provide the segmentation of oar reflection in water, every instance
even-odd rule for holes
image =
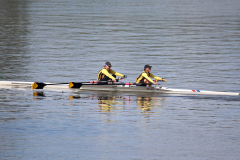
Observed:
[[[46,97],[44,93],[45,92],[33,92],[33,99],[36,100],[41,100],[45,98],[43,97]]]

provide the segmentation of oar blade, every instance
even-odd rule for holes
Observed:
[[[82,85],[82,83],[76,82],[69,82],[69,88],[80,88]]]
[[[45,87],[43,86],[47,86],[43,83],[35,82],[32,84],[32,89],[43,89]]]

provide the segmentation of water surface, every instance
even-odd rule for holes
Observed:
[[[222,1],[206,0],[200,1],[194,0],[190,2],[185,0],[175,1],[152,0],[148,1],[138,0],[121,0],[58,1],[54,0],[42,1],[21,1],[0,1],[0,66],[1,80],[57,82],[82,81],[96,80],[97,74],[107,60],[113,64],[113,69],[128,76],[123,82],[134,82],[136,78],[142,71],[145,64],[153,65],[152,73],[168,80],[160,85],[175,88],[240,92],[239,84],[240,74],[240,32],[239,25],[240,9],[240,1],[236,0]],[[193,96],[154,94],[85,92],[57,91],[46,90],[37,92],[27,89],[0,87],[0,94],[0,155],[1,159],[140,159],[239,159],[239,124],[240,102],[239,97],[225,96]]]

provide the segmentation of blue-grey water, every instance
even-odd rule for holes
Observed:
[[[134,82],[136,78],[142,71],[145,64],[153,65],[152,73],[168,80],[160,85],[175,88],[238,92],[240,91],[240,0],[191,0],[151,0],[147,1],[139,0],[90,0],[86,1],[78,0],[65,1],[53,0],[43,1],[31,0],[1,0],[0,5],[0,80],[11,81],[28,81],[59,82],[82,81],[96,80],[97,74],[107,60],[113,64],[112,69],[129,77],[122,82]],[[0,92],[0,159],[97,159],[101,160],[124,159],[149,159],[153,160],[162,159],[196,159],[237,160],[240,156],[239,148],[240,144],[240,96],[195,96],[109,92],[80,92],[43,90],[37,91],[21,88],[13,88],[1,87]]]

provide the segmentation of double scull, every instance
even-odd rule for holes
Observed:
[[[76,90],[103,91],[113,91],[132,92],[153,93],[169,94],[173,94],[204,95],[224,95],[235,96],[239,96],[239,93],[233,92],[228,92],[208,91],[200,90],[180,89],[175,89],[161,86],[149,87],[142,86],[138,86],[137,87],[135,83],[126,83],[106,84],[96,84],[96,81],[84,82],[78,82],[60,83],[30,82],[10,81],[0,81],[0,89],[2,85],[3,86],[8,86],[28,88],[35,90],[40,86],[40,89],[57,89],[72,90],[76,91]]]

